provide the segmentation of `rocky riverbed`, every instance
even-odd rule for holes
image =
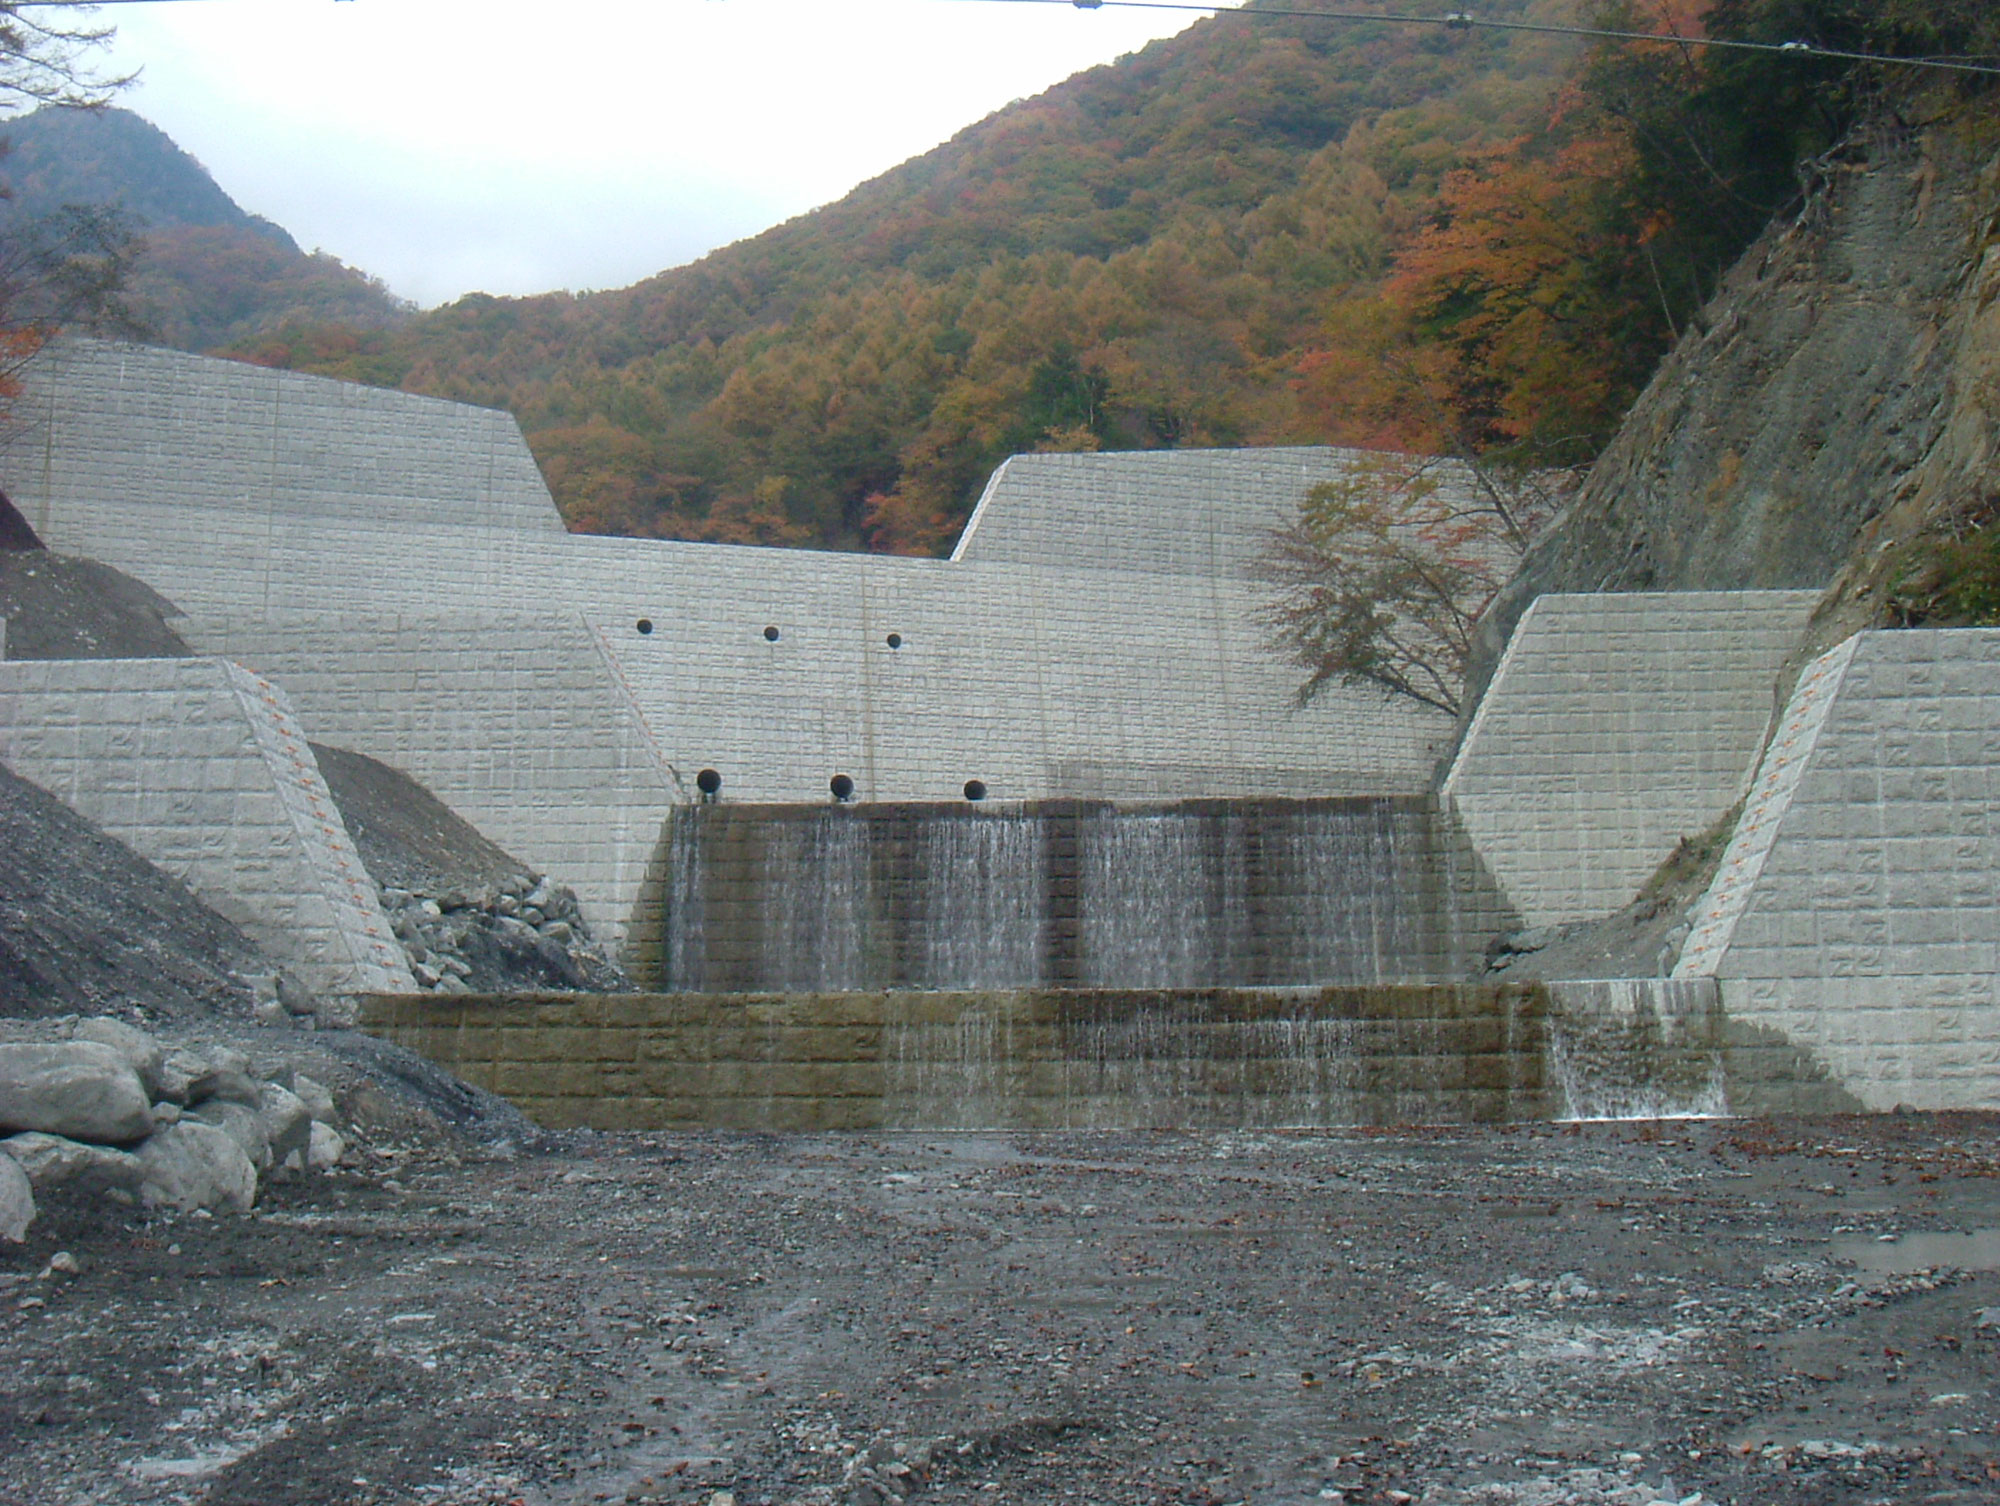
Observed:
[[[1893,1115],[1777,1125],[1731,1121],[1379,1133],[590,1136],[486,1145],[351,1123],[348,1162],[319,1177],[272,1181],[250,1215],[185,1213],[50,1197],[24,1245],[0,1247],[0,1499],[10,1503],[803,1503],[872,1502],[1619,1503],[1990,1502],[2000,1494],[2000,1120]]]

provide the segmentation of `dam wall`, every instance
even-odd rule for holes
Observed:
[[[1443,785],[1443,795],[1525,924],[1541,927],[1591,919],[1624,907],[1682,838],[1701,835],[1729,810],[1747,786],[1772,716],[1774,681],[1819,596],[1814,591],[1544,595],[1522,616]]]
[[[1325,1127],[1405,1123],[1491,1123],[1617,1114],[1712,1113],[1724,1107],[1728,1074],[1747,1070],[1806,1104],[1819,1089],[1772,1046],[1740,1051],[1730,1045],[1708,981],[1414,985],[1296,990],[893,992],[729,996],[677,994],[547,998],[379,997],[363,1002],[364,1026],[511,1100],[543,1126],[625,1130],[708,1127],[747,1130]]]
[[[634,949],[641,977],[672,991],[725,992],[1068,987],[1168,988],[1255,987],[1462,978],[1478,971],[1488,941],[1519,924],[1452,821],[1424,796],[1369,799],[1185,801],[1151,806],[1072,801],[1010,803],[682,806],[670,816],[656,867],[657,920]]]

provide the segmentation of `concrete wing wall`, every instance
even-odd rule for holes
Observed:
[[[1530,925],[1566,923],[1609,913],[1627,903],[1682,837],[1706,831],[1742,794],[1770,720],[1773,679],[1795,645],[1818,592],[1632,593],[1542,596],[1522,619],[1443,787],[1478,852]]]
[[[1800,681],[1675,974],[1717,977],[1730,1020],[1748,1027],[1776,1030],[1822,1062],[1868,1108],[2000,1108],[2000,828],[2000,630],[1864,632],[1821,657]]]
[[[315,992],[340,995],[415,987],[374,891],[283,695],[265,681],[217,659],[0,662],[0,759],[190,887],[204,902],[243,928],[270,958],[290,965]]]
[[[136,510],[212,507],[260,520],[350,518],[387,526],[446,521],[462,531],[499,528],[559,537],[562,523],[512,417],[493,410],[143,346],[65,337],[36,359],[14,416],[20,427],[5,443],[8,494],[49,546],[127,567],[119,548],[120,523]],[[175,520],[161,517],[152,526],[170,530]]]
[[[1016,455],[995,470],[953,553],[953,563],[1004,564],[1241,579],[1265,550],[1271,530],[1287,522],[1312,486],[1360,474],[1371,464],[1402,459],[1328,447],[1275,447],[1246,449]],[[1448,494],[1465,490],[1464,468],[1455,462],[1428,461]]]
[[[493,841],[577,891],[592,931],[614,943],[623,942],[670,804],[685,795],[677,788],[591,628],[571,615],[521,619],[474,616],[338,618],[296,615],[191,621],[190,640],[253,666],[285,685],[314,739],[378,758],[416,779]]]

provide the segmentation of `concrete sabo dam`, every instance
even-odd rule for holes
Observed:
[[[1775,722],[1771,694],[1817,591],[1544,597],[1525,616],[1462,745],[1444,716],[1349,689],[1297,707],[1294,671],[1269,648],[1249,562],[1308,485],[1347,473],[1358,457],[1327,448],[1016,457],[998,470],[948,562],[568,536],[511,419],[480,409],[141,347],[73,340],[39,357],[1,463],[11,499],[51,548],[106,560],[172,599],[197,660],[0,662],[0,757],[184,880],[325,994],[363,998],[368,1024],[518,1098],[551,1123],[792,1125],[1321,1123],[1830,1106],[2000,1107],[2000,855],[1993,816],[2000,755],[2000,632],[1861,633],[1814,663]],[[420,995],[312,761],[305,738],[376,756],[418,779],[494,839],[569,884],[655,995],[500,1001]],[[1470,981],[1493,936],[1610,913],[1627,902],[1682,837],[1708,830],[1741,800],[1745,812],[1669,977],[1505,986]],[[701,769],[723,776],[717,803],[699,800]]]

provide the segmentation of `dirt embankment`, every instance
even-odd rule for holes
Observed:
[[[154,1022],[247,1016],[252,1004],[246,977],[277,970],[237,928],[197,900],[185,886],[142,859],[44,791],[0,766],[0,1017],[32,1018],[77,1013],[118,1012]]]

